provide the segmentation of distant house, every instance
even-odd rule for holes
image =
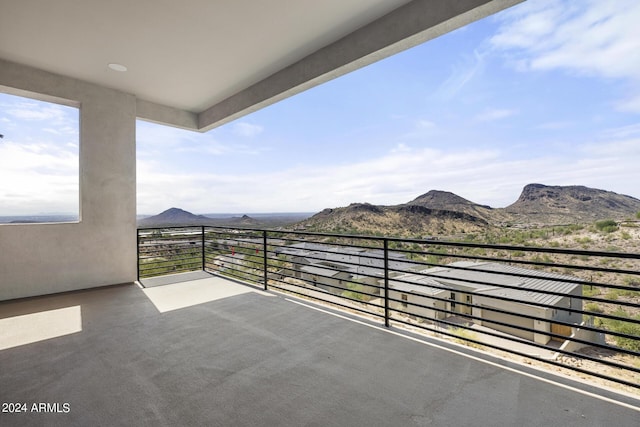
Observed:
[[[569,276],[521,268],[499,263],[467,262],[454,262],[446,267],[437,267],[395,277],[390,283],[390,298],[397,300],[392,302],[391,307],[414,315],[436,320],[453,315],[472,315],[474,323],[542,344],[550,342],[549,332],[569,336],[571,328],[556,322],[580,324],[582,318],[581,314],[566,309],[582,310],[582,286],[567,281],[576,279]]]
[[[581,313],[567,310],[582,310],[582,286],[571,282],[575,277],[522,268],[494,262],[474,262],[462,261],[443,266],[414,271],[419,264],[410,263],[403,254],[390,252],[388,263],[390,274],[389,289],[390,307],[424,319],[436,321],[452,316],[472,316],[474,323],[545,345],[551,340],[549,333],[565,336],[571,335],[571,327],[558,322],[580,325],[582,319]],[[381,250],[351,247],[336,247],[315,243],[301,243],[278,249],[279,253],[286,256],[292,264],[282,274],[303,280],[310,285],[331,293],[340,294],[355,282],[361,291],[372,296],[380,295],[384,285],[384,254]]]
[[[310,243],[301,243],[277,249],[278,254],[285,255],[292,264],[292,268],[284,270],[283,274],[304,280],[314,286],[335,294],[340,294],[351,284],[358,284],[361,291],[373,296],[379,296],[381,286],[379,282],[384,276],[384,254],[383,250],[352,247],[337,247],[324,244]],[[390,270],[397,271],[391,275],[401,274],[405,271],[409,271],[416,266],[406,261],[405,255],[389,251],[388,265]]]
[[[344,281],[347,281],[352,277],[348,272],[336,270],[332,268],[327,268],[317,265],[307,265],[300,268],[300,274],[301,278],[311,285],[331,293],[341,293],[340,289],[345,287]]]

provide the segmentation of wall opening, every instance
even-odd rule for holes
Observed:
[[[6,88],[0,86],[0,169],[0,225],[61,222],[80,222],[80,196],[79,173],[80,133],[79,103]]]

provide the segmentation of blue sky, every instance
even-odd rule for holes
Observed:
[[[139,121],[137,136],[138,213],[151,215],[173,206],[197,213],[308,212],[360,202],[389,204],[404,203],[432,189],[451,191],[474,202],[501,208],[515,201],[524,185],[535,182],[551,185],[584,185],[640,197],[640,29],[640,1],[572,1],[530,0],[525,3],[283,101],[202,135]],[[75,113],[71,108],[53,113],[50,106],[25,108],[33,115],[43,109],[40,119],[17,112],[16,101],[0,95],[0,132],[7,135],[0,143],[0,215],[14,213],[16,199],[24,201],[30,213],[77,210],[77,195],[69,199],[67,188],[77,184],[77,171],[64,172],[77,154],[77,135],[63,133]],[[7,184],[20,164],[21,183],[46,182],[51,176],[58,179],[45,196],[8,199],[15,186]],[[16,132],[36,123],[43,125],[39,136]],[[8,160],[17,154],[21,161]]]

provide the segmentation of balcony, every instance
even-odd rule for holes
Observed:
[[[433,337],[448,338],[468,346],[518,359],[541,367],[608,383],[637,392],[640,388],[640,273],[640,254],[496,245],[295,232],[205,227],[141,229],[138,234],[138,277],[144,285],[153,276],[194,271],[201,271],[322,304],[360,316],[379,324]]]
[[[255,17],[263,23],[279,22],[278,31],[264,31],[238,2],[202,2],[182,7],[155,5],[152,19],[140,22],[149,12],[143,3],[107,2],[98,14],[92,2],[64,2],[34,14],[30,2],[13,2],[2,16],[26,18],[4,20],[0,74],[2,90],[80,107],[80,222],[73,224],[10,226],[0,228],[0,425],[444,425],[573,425],[636,424],[638,411],[637,299],[633,299],[639,267],[637,255],[506,247],[273,232],[265,230],[189,229],[143,230],[139,235],[138,274],[142,286],[130,283],[136,279],[136,118],[202,132],[508,7],[520,0],[416,1],[316,3],[291,14],[290,2],[275,2]],[[162,55],[140,55],[140,30],[164,50]],[[114,75],[107,68],[115,53],[128,61],[130,73]],[[186,52],[215,52],[215,56],[194,54],[167,68],[165,58]],[[615,301],[616,309],[597,312],[617,290],[626,295]],[[529,288],[537,279],[562,284],[557,288]],[[226,25],[201,25],[203,16],[219,17]],[[607,382],[596,386],[556,370]],[[485,264],[502,263],[512,270],[496,272]],[[539,276],[552,267],[560,277]],[[224,49],[212,48],[211,41],[224,41]],[[165,82],[186,81],[188,87]]]
[[[596,425],[634,425],[640,412],[637,334],[614,325],[638,325],[637,318],[621,316],[622,311],[595,313],[589,304],[612,302],[591,289],[633,292],[636,285],[616,284],[619,277],[637,276],[638,255],[372,237],[206,227],[139,229],[138,238],[140,284],[127,284],[0,303],[0,358],[3,405],[2,425],[160,424],[165,425]],[[639,308],[636,300],[615,301],[628,312]],[[584,274],[603,280],[584,281]],[[523,288],[531,279],[537,288]]]
[[[25,404],[26,413],[0,413],[1,425],[350,425],[566,425],[599,426],[615,421],[615,425],[635,425],[640,401],[628,394],[599,387],[438,339],[398,328],[385,328],[381,323],[343,310],[339,311],[277,291],[268,291],[203,271],[145,279],[148,289],[129,284],[1,303],[2,322],[13,321],[13,327],[29,328],[29,317],[68,309],[67,319],[79,320],[80,331],[2,349],[0,357],[3,402]],[[56,329],[54,324],[43,324],[41,329]],[[58,318],[58,331],[66,319]]]

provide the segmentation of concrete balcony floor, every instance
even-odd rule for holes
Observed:
[[[637,426],[640,418],[640,402],[633,397],[554,376],[447,343],[416,337],[278,294],[267,293],[217,277],[210,277],[143,289],[134,284],[0,303],[0,320],[6,331],[0,333],[0,401],[27,404],[27,413],[0,413],[1,426],[55,425],[252,426],[582,426]],[[57,336],[26,343],[31,314],[58,312],[74,319],[79,329],[56,327],[45,320],[35,333],[50,328],[61,332]],[[58,403],[60,412],[32,412],[33,403]]]

